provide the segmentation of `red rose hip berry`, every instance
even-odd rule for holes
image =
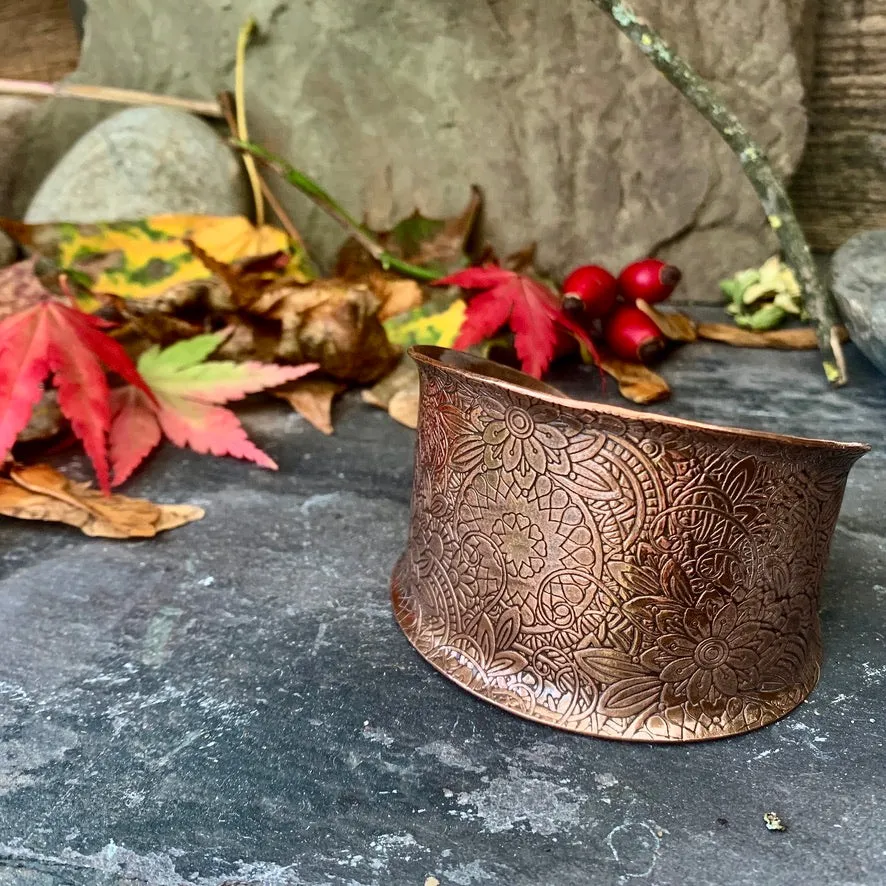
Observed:
[[[624,360],[646,362],[657,356],[666,347],[666,341],[658,327],[648,316],[635,306],[630,304],[621,304],[604,320],[603,335],[606,343],[614,355]]]
[[[607,315],[616,304],[618,286],[615,277],[603,267],[595,265],[586,265],[575,268],[563,282],[563,308],[571,314],[583,314],[592,319],[599,319]]]
[[[624,298],[631,301],[643,300],[649,303],[661,302],[668,298],[682,278],[682,272],[676,267],[665,263],[657,259],[648,258],[629,265],[622,270],[618,279],[618,288]]]

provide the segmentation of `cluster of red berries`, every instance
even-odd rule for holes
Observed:
[[[632,263],[623,269],[617,279],[603,267],[596,265],[581,266],[572,271],[563,283],[563,309],[588,328],[599,322],[603,340],[613,355],[625,360],[646,362],[657,356],[665,348],[666,340],[652,318],[637,306],[638,301],[652,304],[664,301],[669,297],[682,278],[681,270],[656,259],[648,258]]]

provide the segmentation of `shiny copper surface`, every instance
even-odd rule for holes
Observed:
[[[395,614],[406,635],[425,659],[465,689],[515,714],[572,731],[609,738],[662,742],[703,740],[749,731],[777,720],[801,702],[817,682],[820,660],[819,588],[849,469],[869,447],[723,428],[571,400],[519,373],[450,350],[415,348],[422,384],[409,542],[391,580]]]

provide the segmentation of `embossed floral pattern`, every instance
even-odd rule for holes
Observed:
[[[669,742],[733,734],[771,722],[795,707],[816,684],[820,651],[817,594],[848,468],[856,455],[800,446],[789,451],[763,438],[742,438],[640,418],[568,409],[488,382],[470,381],[419,359],[431,406],[423,409],[420,421],[410,545],[392,580],[396,615],[411,641],[439,669],[481,697],[532,719],[592,735]]]
[[[569,463],[567,453],[568,439],[562,431],[545,420],[551,418],[550,410],[511,406],[503,410],[502,417],[493,419],[485,428],[482,439],[489,447],[494,461],[499,459],[505,471],[513,474],[521,486],[528,488],[537,476],[549,471],[561,474],[568,473]]]
[[[503,552],[509,573],[526,578],[537,574],[543,569],[547,548],[541,530],[523,514],[506,513],[493,524],[492,537]]]
[[[667,698],[679,702],[687,700],[696,705],[706,700],[717,703],[753,689],[757,684],[761,650],[774,640],[773,632],[757,621],[745,616],[732,601],[725,603],[712,613],[702,608],[687,608],[675,629],[656,638],[654,647],[646,651],[641,658],[642,662],[653,670],[658,670]]]
[[[539,476],[547,474],[566,475],[572,468],[568,452],[569,442],[578,432],[578,425],[559,416],[556,410],[544,404],[534,404],[527,399],[517,396],[507,404],[491,398],[485,398],[466,414],[453,407],[446,410],[446,423],[454,434],[453,459],[457,466],[470,467],[482,462],[487,469],[502,469],[512,476],[518,486],[528,491]]]

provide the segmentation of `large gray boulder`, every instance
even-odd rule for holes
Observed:
[[[207,99],[233,83],[232,63],[237,29],[250,14],[257,18],[260,34],[247,55],[248,108],[253,136],[315,176],[353,211],[382,226],[420,206],[428,214],[448,214],[462,208],[471,182],[483,186],[487,199],[487,231],[502,252],[537,239],[541,266],[558,273],[586,261],[600,261],[613,268],[653,251],[685,268],[684,297],[719,301],[716,279],[766,258],[776,247],[756,198],[731,153],[704,121],[593,5],[562,0],[423,0],[228,0],[211,4],[161,0],[90,0],[82,61],[71,79]],[[806,126],[802,72],[813,0],[686,1],[640,0],[635,5],[721,91],[786,175],[795,168],[804,145]],[[17,198],[21,212],[58,156],[110,109],[80,102],[51,101],[39,111],[23,160]],[[276,187],[321,261],[330,261],[342,234],[305,200],[279,183]]]
[[[834,253],[831,268],[832,290],[853,341],[859,348],[882,372],[886,373],[886,231],[869,231],[854,236]]]

